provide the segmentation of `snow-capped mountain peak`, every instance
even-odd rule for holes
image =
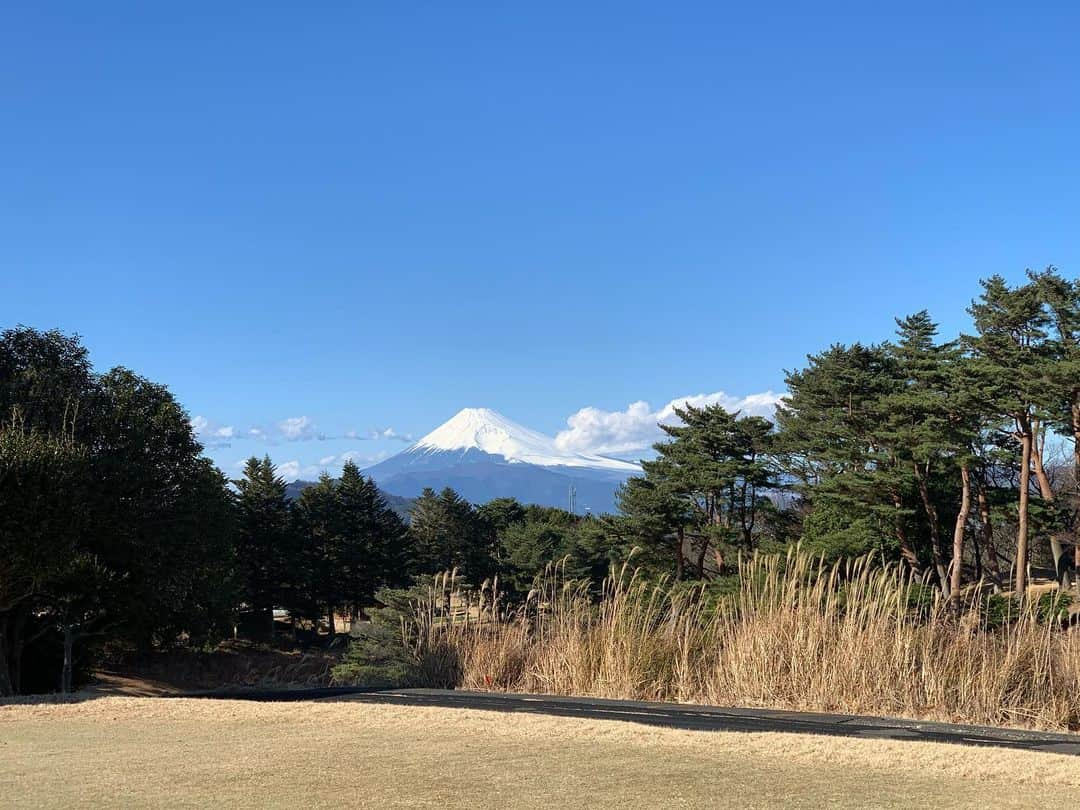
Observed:
[[[641,471],[638,465],[631,462],[599,456],[575,453],[558,448],[553,438],[525,427],[488,408],[466,408],[408,448],[404,453],[428,453],[477,450],[491,455],[502,456],[507,462],[549,466],[592,468],[633,474]]]
[[[525,427],[488,408],[466,408],[407,449],[365,470],[387,492],[405,497],[417,497],[425,488],[440,489],[448,486],[473,503],[486,503],[494,498],[513,497],[524,503],[589,510],[595,513],[610,512],[617,508],[616,488],[629,477],[641,474],[641,468],[635,463],[599,456],[576,453],[559,448],[553,438]]]

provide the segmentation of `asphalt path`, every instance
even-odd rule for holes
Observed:
[[[329,687],[311,689],[241,690],[198,693],[198,697],[267,701],[335,700],[381,704],[451,708],[621,721],[670,728],[700,731],[797,733],[870,739],[909,740],[977,746],[1000,747],[1080,756],[1080,734],[1063,734],[840,714],[830,714],[761,709],[554,696],[425,689],[376,690],[353,687]]]

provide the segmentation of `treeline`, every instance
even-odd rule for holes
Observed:
[[[262,637],[273,632],[272,612],[276,607],[313,626],[325,621],[329,635],[334,635],[333,615],[362,620],[382,587],[403,588],[421,578],[453,570],[464,583],[478,584],[497,577],[508,595],[527,593],[535,576],[550,560],[567,558],[570,572],[579,577],[602,577],[614,556],[624,550],[610,545],[602,523],[557,509],[523,504],[506,497],[475,507],[448,488],[439,493],[427,488],[414,503],[407,524],[388,505],[372,479],[364,477],[354,463],[347,462],[339,480],[324,474],[316,484],[305,488],[295,500],[288,499],[286,483],[277,475],[270,458],[251,458],[235,485],[236,525],[235,566],[236,598],[249,622],[245,634]]]
[[[969,310],[975,330],[954,340],[939,339],[937,326],[925,311],[897,320],[896,340],[877,344],[834,345],[808,357],[807,366],[786,374],[787,392],[772,422],[711,407],[678,411],[684,425],[664,428],[670,440],[656,446],[657,458],[644,463],[645,477],[629,481],[621,493],[621,516],[611,523],[629,539],[671,557],[675,574],[701,577],[726,568],[730,553],[801,539],[805,546],[834,558],[877,551],[886,559],[901,559],[917,576],[927,575],[945,595],[958,599],[965,581],[984,578],[1023,597],[1033,566],[1067,586],[1077,566],[1076,522],[1080,465],[1080,285],[1050,268],[1013,287],[997,275],[986,280]]]
[[[0,332],[0,624],[0,694],[67,689],[103,654],[137,655],[178,645],[203,647],[236,634],[265,639],[274,635],[274,609],[285,609],[296,638],[325,626],[333,638],[333,616],[361,617],[380,588],[406,586],[421,577],[454,568],[474,584],[498,575],[508,590],[527,589],[535,572],[551,559],[569,556],[579,576],[602,575],[611,556],[599,522],[506,499],[475,507],[449,490],[425,493],[416,501],[409,526],[389,507],[374,483],[349,463],[337,481],[326,476],[292,500],[269,459],[250,458],[240,478],[231,482],[203,455],[187,414],[166,388],[121,367],[98,375],[78,337],[21,327]]]

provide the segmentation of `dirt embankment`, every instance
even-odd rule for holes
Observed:
[[[136,696],[155,696],[203,690],[254,687],[309,687],[329,685],[330,671],[340,660],[337,654],[321,650],[307,651],[287,651],[248,642],[225,642],[210,652],[179,649],[158,653],[146,658],[114,661],[97,673],[85,691],[96,693]]]

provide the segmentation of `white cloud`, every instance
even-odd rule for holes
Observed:
[[[275,470],[276,474],[285,480],[290,482],[299,479],[302,471],[300,460],[292,460],[275,464]]]
[[[583,453],[606,455],[630,455],[644,451],[664,436],[657,423],[678,424],[675,408],[688,404],[697,407],[718,403],[728,410],[771,418],[781,396],[770,391],[737,397],[721,391],[708,394],[698,394],[675,398],[656,411],[645,401],[632,402],[624,411],[607,411],[593,407],[584,407],[567,418],[568,429],[561,431],[556,437],[555,442],[561,449]]]
[[[717,392],[710,394],[699,394],[675,399],[668,403],[660,412],[660,420],[666,424],[675,424],[678,420],[673,410],[677,407],[681,408],[687,405],[698,408],[708,405],[719,404],[729,411],[738,411],[743,415],[762,416],[770,419],[774,416],[775,408],[782,396],[771,391],[767,391],[738,398],[723,392]]]
[[[305,416],[287,418],[277,423],[277,428],[282,437],[288,441],[298,441],[309,440],[316,437],[314,421],[309,417]]]
[[[343,437],[347,439],[364,441],[369,440],[390,440],[408,443],[414,440],[411,434],[398,433],[393,427],[386,427],[384,428],[373,428],[365,432],[353,430],[347,431]]]
[[[318,431],[314,420],[307,416],[297,416],[281,420],[268,427],[260,425],[254,425],[240,432],[231,427],[227,429],[232,431],[231,436],[238,439],[248,439],[259,442],[275,445],[281,441],[296,442],[300,441],[323,440],[334,438]]]
[[[373,428],[364,432],[351,430],[340,436],[329,435],[318,430],[316,423],[311,417],[304,415],[282,419],[271,426],[253,425],[244,429],[239,429],[231,425],[220,425],[203,416],[196,416],[191,419],[192,428],[206,447],[229,447],[232,440],[249,440],[275,445],[281,442],[327,441],[339,438],[358,441],[381,440],[408,443],[414,439],[409,433],[399,433],[394,427]]]
[[[373,429],[370,436],[374,439],[382,439],[406,442],[412,442],[412,436],[408,434],[399,434],[392,426],[380,429]]]
[[[204,446],[210,448],[226,448],[231,446],[231,441],[235,436],[235,430],[233,426],[218,426],[205,417],[201,416],[195,416],[190,421],[193,431]]]

